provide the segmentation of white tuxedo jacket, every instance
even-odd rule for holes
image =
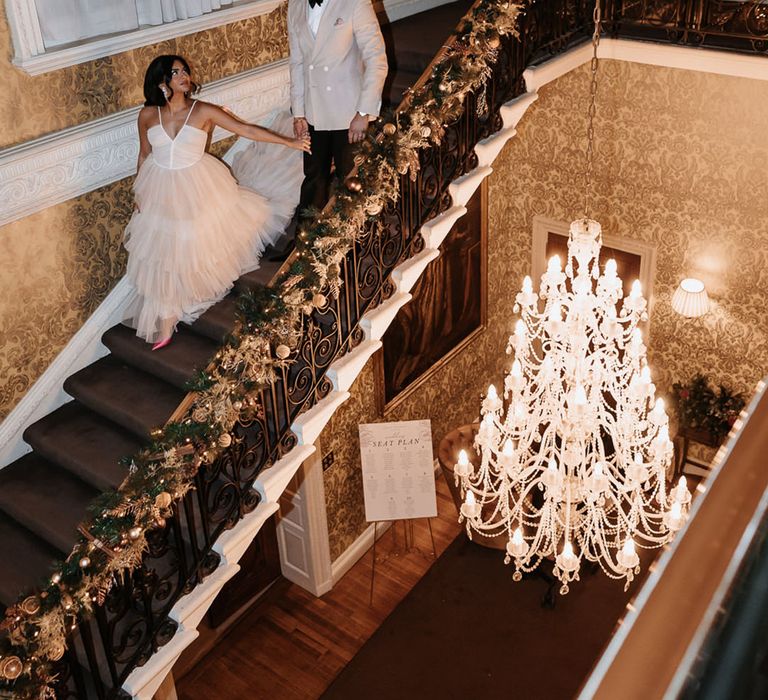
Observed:
[[[387,60],[381,30],[370,0],[324,0],[325,8],[315,37],[309,27],[307,13],[309,0],[288,0],[288,34],[290,54],[291,106],[294,117],[305,117],[314,128],[320,130],[346,130],[357,111],[377,117],[380,108],[383,85],[387,75]]]

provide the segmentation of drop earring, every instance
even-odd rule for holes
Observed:
[[[160,87],[160,89],[163,95],[167,102],[169,96],[169,92],[167,88],[164,85]]]

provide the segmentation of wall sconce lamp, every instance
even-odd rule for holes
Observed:
[[[705,288],[704,283],[700,280],[693,278],[687,278],[682,280],[672,297],[672,307],[674,311],[686,317],[691,318],[699,317],[707,313],[709,309],[709,300]]]

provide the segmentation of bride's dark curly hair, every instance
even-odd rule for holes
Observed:
[[[191,79],[191,70],[188,63],[184,57],[177,55],[162,55],[155,58],[149,65],[145,73],[144,86],[145,106],[164,106],[173,95],[173,91],[170,85],[173,63],[177,61],[181,62]],[[196,93],[201,87],[191,80],[191,94]],[[167,100],[160,88],[161,83],[165,84],[169,92]]]

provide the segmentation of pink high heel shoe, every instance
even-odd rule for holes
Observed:
[[[165,347],[171,342],[172,336],[169,336],[169,337],[156,343],[152,346],[151,350],[154,351],[161,349]]]

